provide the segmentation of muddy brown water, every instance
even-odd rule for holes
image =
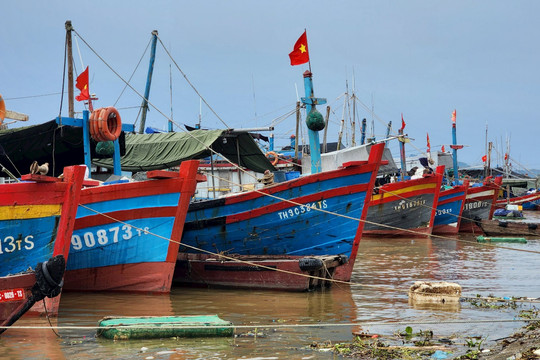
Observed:
[[[517,310],[505,309],[494,310],[475,307],[468,302],[447,306],[418,305],[408,303],[407,289],[416,280],[456,282],[461,285],[465,296],[540,297],[540,255],[540,240],[532,240],[525,244],[499,244],[507,248],[478,245],[472,236],[460,236],[459,239],[418,238],[396,239],[366,238],[362,240],[352,279],[353,285],[335,285],[330,290],[302,293],[216,289],[174,288],[170,295],[150,295],[110,293],[63,293],[59,317],[51,322],[58,327],[59,338],[49,328],[46,318],[24,318],[0,337],[0,358],[5,359],[271,359],[333,359],[335,354],[308,349],[311,343],[351,342],[353,330],[362,330],[385,337],[410,326],[415,330],[431,330],[439,337],[457,336],[464,339],[470,336],[483,336],[486,343],[509,335],[524,324],[523,322],[495,322],[496,320],[516,318]],[[216,314],[236,325],[246,325],[255,327],[250,329],[237,329],[235,338],[168,339],[125,341],[112,341],[95,337],[97,321],[106,316],[192,315]],[[39,327],[43,328],[22,329],[16,326]],[[512,248],[533,251],[529,252],[511,250]],[[419,325],[420,320],[431,324]],[[525,304],[521,309],[531,307]]]

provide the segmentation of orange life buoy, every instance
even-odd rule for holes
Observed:
[[[269,158],[269,155],[273,155],[274,156],[274,160],[271,162],[274,167],[278,162],[279,161],[277,153],[273,151],[270,151],[266,153],[266,157]]]
[[[1,126],[3,122],[5,118],[6,109],[5,104],[5,103],[1,94],[0,95],[0,124]]]
[[[90,136],[96,141],[114,141],[120,136],[121,130],[121,119],[118,111],[113,107],[107,107],[94,110],[90,116],[89,120]]]

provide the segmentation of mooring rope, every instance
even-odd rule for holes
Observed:
[[[175,243],[192,250],[204,253],[224,259],[241,263],[252,266],[258,267],[264,269],[288,274],[313,279],[331,282],[337,284],[365,287],[367,288],[382,289],[404,293],[409,292],[399,289],[387,288],[380,285],[375,285],[356,283],[355,282],[332,279],[325,278],[308,274],[301,273],[280,269],[259,264],[248,260],[240,259],[220,253],[217,253],[173,240],[169,238],[135,226],[121,220],[116,219],[110,215],[102,213],[87,206],[82,204],[78,205],[99,215],[121,224],[129,226],[138,231],[144,231],[151,235],[169,242]],[[466,298],[474,299],[483,299],[475,296],[469,296]],[[520,301],[518,300],[510,300],[502,299],[499,301]],[[485,297],[484,299],[494,300],[493,298]],[[531,251],[529,252],[540,253],[537,251]],[[530,301],[522,301],[525,302],[532,302]]]
[[[536,322],[540,321],[539,319],[530,319],[524,318],[522,319],[509,319],[449,320],[448,321],[432,320],[398,321],[368,321],[364,322],[360,321],[340,323],[323,323],[319,322],[315,323],[279,324],[271,323],[266,324],[218,325],[192,325],[186,326],[181,324],[175,325],[165,325],[168,323],[151,323],[158,324],[160,329],[172,329],[176,328],[191,329],[244,329],[267,328],[279,329],[341,327],[353,327],[358,326],[362,327],[375,326],[399,326],[422,325],[440,325],[444,324],[448,325],[457,324],[479,324]],[[111,328],[120,329],[156,329],[153,325],[125,325],[103,326],[90,326],[86,325],[74,326],[52,326],[52,328],[59,330],[106,330]],[[45,326],[35,326],[13,325],[8,327],[0,326],[0,328],[30,329],[41,330],[49,329],[51,327]]]

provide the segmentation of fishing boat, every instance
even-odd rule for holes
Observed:
[[[123,291],[165,293],[170,291],[173,274],[189,202],[195,191],[198,161],[190,160],[182,163],[178,172],[156,170],[146,173],[149,180],[106,185],[85,187],[82,191],[74,229],[71,239],[71,257],[67,267],[64,286],[66,290],[89,291]]]
[[[373,188],[384,145],[379,143],[373,147],[368,162],[346,162],[341,169],[309,175],[276,184],[260,190],[254,190],[217,199],[194,202],[189,207],[181,245],[181,253],[211,253],[208,258],[213,257],[221,252],[238,255],[293,256],[301,257],[344,254],[350,258],[347,264],[339,268],[334,278],[342,271],[342,279],[349,280],[359,244],[367,208],[366,201]],[[181,275],[175,281],[183,282]],[[180,255],[179,261],[186,260]]]
[[[434,221],[436,204],[438,199],[440,186],[442,181],[442,175],[436,173],[422,174],[413,179],[407,174],[404,162],[404,148],[401,149],[403,179],[398,179],[393,175],[399,172],[389,149],[385,147],[383,155],[384,164],[380,166],[376,185],[373,192],[370,196],[369,208],[364,227],[363,234],[367,236],[377,235],[388,236],[410,236],[418,235],[422,236],[431,234]],[[321,155],[321,160],[323,171],[335,170],[342,162],[354,159],[359,160],[365,160],[369,155],[374,143],[385,145],[387,141],[394,139],[400,140],[400,147],[406,140],[402,133],[403,129],[399,129],[400,135],[369,144],[364,144],[327,153]],[[303,160],[310,160],[310,156],[305,156]],[[306,166],[303,164],[303,172],[306,173]],[[391,182],[392,177],[395,181]]]
[[[521,205],[524,210],[536,210],[540,205],[540,191],[535,191],[520,196],[505,198],[497,199],[495,204],[495,208],[499,209],[503,208],[507,205]]]
[[[502,176],[498,176],[494,178],[492,176],[488,176],[481,182],[474,183],[470,182],[467,191],[461,221],[459,224],[459,232],[481,233],[482,229],[478,226],[478,222],[485,219],[492,219],[495,208],[495,204],[502,182]],[[461,185],[462,183],[459,176],[457,155],[457,151],[465,146],[457,144],[456,109],[452,113],[452,145],[450,145],[452,152],[454,185]]]
[[[45,312],[50,316],[56,316],[58,312],[59,299],[62,288],[65,264],[68,259],[70,239],[73,228],[85,170],[83,166],[65,167],[63,179],[37,174],[22,175],[21,182],[0,184],[0,191],[0,252],[2,259],[0,266],[0,319],[2,328],[0,332],[4,331],[25,313],[41,314]],[[44,303],[35,304],[43,299]]]
[[[371,195],[364,231],[364,235],[403,236],[428,235],[432,233],[442,179],[441,175],[432,173],[419,178],[385,184],[379,187],[377,192]]]
[[[461,221],[459,229],[460,232],[481,233],[482,229],[479,227],[478,222],[484,220],[491,220],[495,209],[495,204],[502,181],[502,177],[499,176],[494,179],[491,177],[486,178],[483,182],[471,185],[467,188],[467,193]]]
[[[444,185],[441,189],[437,205],[432,234],[443,235],[453,235],[458,233],[466,198],[467,190],[469,186],[468,180],[465,180],[462,185],[454,185],[456,186]],[[444,167],[438,167],[436,171],[444,172]]]
[[[317,132],[324,127],[313,130],[309,123],[323,118],[315,109],[315,104],[323,104],[326,100],[313,97],[312,73],[307,70],[304,74],[306,97],[301,99],[306,103],[308,116],[306,121],[310,134],[310,147],[312,158],[319,154],[318,160],[312,161],[313,170],[311,174],[271,185],[259,190],[252,190],[220,198],[194,202],[189,206],[180,252],[201,254],[201,259],[214,257],[222,252],[233,256],[257,255],[269,257],[286,255],[298,257],[336,255],[348,256],[348,262],[336,270],[333,279],[349,280],[356,257],[367,209],[366,203],[373,188],[381,161],[384,144],[373,145],[368,160],[346,162],[337,170],[320,172],[320,145]],[[250,279],[240,276],[238,281],[247,283]],[[174,281],[182,282],[183,278],[179,275]],[[179,256],[179,261],[186,260]]]
[[[411,169],[411,175],[406,170],[405,143],[410,141],[404,133],[405,123],[402,117],[402,125],[398,132],[401,166],[401,178],[397,181],[384,184],[377,188],[371,197],[364,231],[364,235],[401,236],[423,236],[432,234],[442,180],[442,169],[438,168],[434,173],[427,162],[425,169]]]

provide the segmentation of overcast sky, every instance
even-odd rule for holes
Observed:
[[[160,110],[150,109],[146,125],[166,129],[168,121],[160,112],[171,118],[178,124],[196,124],[199,116],[199,97],[176,68],[175,62],[220,118],[203,104],[202,127],[209,128],[231,128],[269,126],[294,109],[298,93],[303,96],[303,74],[307,65],[290,66],[288,54],[305,27],[307,34],[316,96],[327,98],[332,110],[328,135],[330,140],[337,140],[346,86],[358,96],[357,117],[368,119],[368,132],[381,139],[385,134],[385,124],[392,120],[394,132],[399,127],[402,112],[407,125],[405,131],[414,141],[406,147],[409,154],[425,151],[427,132],[430,136],[432,151],[451,143],[451,112],[457,110],[458,142],[467,146],[459,152],[459,161],[480,165],[485,149],[486,123],[488,127],[488,138],[500,153],[509,137],[512,161],[530,168],[540,168],[538,153],[540,79],[538,46],[540,1],[413,1],[203,1],[66,1],[50,0],[46,2],[30,1],[11,1],[3,5],[0,62],[0,90],[8,109],[28,114],[32,125],[55,118],[60,111],[64,56],[65,20],[71,20],[77,33],[73,37],[76,72],[90,65],[90,91],[99,97],[95,107],[116,105],[125,123],[134,123],[142,99],[129,87],[117,101],[125,85],[119,76],[127,80],[134,73],[131,83],[140,94],[144,93],[148,63],[147,47],[154,29],[159,31],[159,38],[171,53],[173,60],[168,57],[162,46],[158,44],[150,102]],[[275,126],[276,144],[286,145],[295,128],[295,116],[290,116]],[[343,142],[350,144],[352,135],[349,129]],[[67,96],[61,114],[67,116]],[[76,112],[84,109],[83,103],[76,103]],[[397,144],[391,144],[392,152],[397,156]]]

